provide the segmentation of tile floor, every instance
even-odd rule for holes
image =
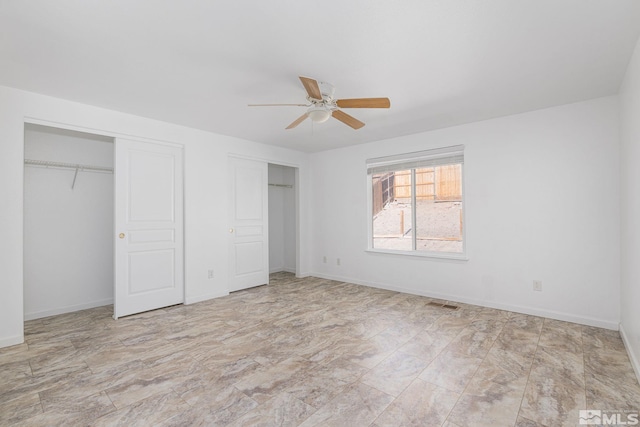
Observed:
[[[427,426],[468,427],[480,426],[553,427],[578,425],[579,409],[640,410],[640,389],[618,332],[469,305],[453,310],[428,304],[429,298],[313,278],[297,279],[289,274],[272,275],[272,284],[189,306],[176,306],[113,321],[110,306],[25,322],[26,343],[0,350],[0,426],[219,426]]]

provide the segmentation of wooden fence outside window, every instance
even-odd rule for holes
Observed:
[[[435,202],[450,201],[462,201],[461,164],[455,164],[426,168],[416,169],[416,200],[431,200]],[[373,176],[373,214],[375,215],[381,211],[387,203],[395,201],[409,203],[411,199],[411,170],[403,170]]]

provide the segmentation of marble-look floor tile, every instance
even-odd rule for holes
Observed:
[[[148,355],[144,350],[130,346],[128,347],[121,344],[117,346],[105,348],[98,352],[84,359],[91,371],[96,372],[96,373],[106,371],[114,367],[138,360],[142,357]]]
[[[22,355],[27,352],[29,347],[27,343],[19,344],[7,347],[0,348],[0,364],[4,364],[7,359],[12,356],[17,354]],[[30,322],[25,322],[25,334],[27,334],[28,328],[28,323]]]
[[[194,358],[207,367],[211,367],[227,365],[247,356],[249,354],[254,352],[259,348],[266,345],[266,343],[262,341],[251,341],[245,344],[227,345],[223,345],[210,349],[206,354],[202,353],[199,354]]]
[[[518,417],[515,427],[546,427],[546,426],[535,422],[535,421],[530,420],[523,417]]]
[[[462,393],[469,382],[475,373],[483,359],[456,353],[451,351],[443,351],[437,358],[433,360],[423,372],[419,376],[420,379],[458,393]]]
[[[88,411],[97,413],[100,412],[105,413],[113,411],[115,409],[112,403],[104,391],[99,393],[79,398],[58,395],[58,396],[47,399],[41,399],[42,406],[45,413],[51,411],[60,412],[75,413]]]
[[[413,426],[440,426],[445,420],[458,399],[460,395],[456,393],[418,379],[415,379],[403,392],[398,398],[390,404],[374,422],[373,426],[378,427]]]
[[[248,378],[263,368],[263,366],[249,357],[244,357],[235,361],[231,361],[224,364],[207,365],[207,367],[211,373],[216,383],[229,385],[238,383]]]
[[[337,358],[327,363],[322,363],[317,366],[313,372],[315,374],[344,381],[348,383],[352,383],[360,379],[369,369],[352,362],[345,358]]]
[[[381,362],[365,375],[361,378],[361,382],[393,396],[397,396],[419,375],[427,366],[427,362],[416,357],[400,352],[395,352],[389,357]]]
[[[281,393],[227,425],[230,427],[269,427],[274,426],[289,427],[293,427],[297,426],[315,412],[315,408],[307,404],[288,393]]]
[[[236,388],[261,404],[288,388],[299,382],[310,370],[315,364],[303,358],[295,357],[286,360],[279,364],[262,368],[252,375],[242,380],[235,384]]]
[[[186,391],[180,394],[180,398],[188,403],[191,407],[203,407],[223,410],[231,406],[238,405],[247,408],[251,408],[258,405],[255,401],[232,386],[219,384],[214,382],[201,385]]]
[[[634,377],[620,375],[612,377],[605,375],[601,375],[587,369],[585,376],[587,408],[598,408],[616,410],[625,410],[638,411],[640,407],[640,389]]]
[[[615,351],[626,352],[624,344],[619,331],[610,330],[599,328],[586,326],[582,326],[583,343],[584,345],[585,351],[593,350],[598,351]]]
[[[389,351],[393,352],[409,341],[421,331],[415,330],[410,326],[399,331],[395,326],[389,328],[374,336],[368,339],[376,344],[381,351]],[[403,322],[397,321],[396,326]]]
[[[516,313],[512,313],[507,322],[505,326],[506,327],[519,330],[525,332],[530,332],[538,335],[541,333],[545,318],[524,314]]]
[[[331,363],[326,365],[319,365],[315,369],[311,370],[297,383],[286,390],[287,392],[315,408],[319,408],[323,406],[350,385],[359,380],[368,370],[368,369],[347,360],[338,359]]]
[[[579,383],[577,379],[559,375],[554,375],[551,371],[539,370],[530,375],[521,406],[520,415],[525,418],[544,425],[552,425],[560,427],[567,426],[574,426],[579,418],[579,410],[586,409],[586,398],[584,385]]]
[[[64,350],[46,353],[29,359],[29,362],[33,375],[43,374],[57,370],[79,369],[88,368],[87,363],[80,357],[78,357],[77,351],[73,346]]]
[[[324,427],[363,426],[371,424],[386,408],[395,398],[376,389],[360,383],[357,383],[340,394],[312,415],[300,425],[303,427],[320,426]]]
[[[532,376],[536,378],[549,377],[561,377],[565,378],[579,386],[584,387],[584,366],[583,362],[584,358],[581,352],[576,353],[560,351],[556,349],[540,347],[537,351],[533,360]]]
[[[37,393],[30,394],[26,394],[6,403],[0,404],[0,425],[5,426],[13,425],[43,412],[39,397]]]
[[[183,411],[176,415],[157,424],[158,426],[167,427],[182,427],[186,426],[193,427],[199,427],[224,426],[258,406],[257,402],[247,397],[232,396],[225,394],[224,398],[220,398],[210,406],[196,406]]]
[[[452,427],[500,426],[539,427],[575,425],[574,412],[583,407],[636,410],[640,405],[640,389],[618,332],[465,304],[454,311],[430,305],[430,298],[312,277],[301,279],[285,272],[271,275],[270,284],[187,306],[179,305],[115,320],[110,306],[25,322],[25,344],[0,350],[0,425],[149,425],[170,426],[263,425],[382,426],[409,425]]]
[[[344,381],[334,377],[317,372],[314,372],[303,378],[297,383],[284,390],[292,396],[317,409],[323,406],[349,386],[350,382]]]
[[[93,427],[143,427],[155,425],[180,413],[189,408],[188,404],[174,393],[169,391],[169,393],[156,395],[140,401],[134,404],[103,416],[95,420],[92,424]]]
[[[434,333],[440,336],[450,337],[452,339],[456,336],[470,324],[475,316],[475,313],[471,313],[470,317],[461,316],[457,316],[454,314],[461,314],[465,312],[461,310],[455,313],[446,313],[441,316],[429,326],[426,330]]]
[[[556,349],[569,353],[578,354],[583,351],[582,330],[580,325],[555,320],[545,319],[544,321],[539,340],[539,346],[546,349]]]
[[[467,390],[460,398],[452,410],[449,416],[448,421],[461,426],[474,426],[511,427],[515,424],[522,399],[523,391],[521,388],[510,385],[505,385],[486,381],[480,389],[472,390]]]
[[[194,377],[206,375],[207,369],[196,364],[194,370],[189,367],[181,367],[173,371],[166,371],[163,366],[143,370],[132,379],[106,389],[107,394],[115,406],[119,409],[154,395],[171,391],[172,387],[176,387]]]
[[[0,387],[1,387],[11,382],[15,382],[15,380],[23,380],[27,379],[32,376],[32,372],[30,364],[28,360],[21,361],[16,361],[0,364]]]
[[[448,350],[459,354],[463,354],[472,357],[482,358],[486,356],[501,331],[498,329],[492,329],[488,332],[482,331],[478,331],[472,328],[468,327],[457,336],[452,341],[446,348]]]
[[[381,343],[371,340],[359,340],[348,348],[348,353],[345,353],[341,356],[350,361],[370,369],[374,367],[392,353],[395,349],[388,347],[385,343]]]
[[[528,356],[532,356],[537,349],[538,343],[539,332],[514,326],[508,322],[502,330],[495,343],[494,346],[504,350]],[[540,327],[543,325],[540,321]]]
[[[637,380],[629,358],[625,350],[614,350],[604,349],[600,351],[587,351],[584,355],[584,364],[586,370],[604,376],[615,378],[631,385],[638,385]]]
[[[500,321],[504,322],[510,319],[512,313],[508,311],[484,307],[479,310],[473,320],[481,320]]]
[[[488,381],[499,384],[510,385],[523,388],[530,372],[533,361],[533,357],[524,355],[518,352],[513,352],[494,346],[489,352],[476,371],[473,379],[474,383],[472,390],[477,384],[481,385],[484,381]]]
[[[79,399],[74,399],[60,400],[49,403],[44,412],[19,422],[21,426],[46,426],[79,425],[92,425],[95,420],[100,417],[116,410],[115,406],[111,402],[105,392]]]
[[[0,404],[11,401],[27,394],[42,392],[51,388],[73,383],[77,381],[82,381],[91,376],[92,372],[89,369],[83,368],[82,369],[60,370],[34,376],[27,379],[16,382],[12,382],[0,388]]]
[[[40,396],[43,402],[53,399],[63,398],[67,399],[78,398],[98,393],[109,388],[114,387],[133,380],[145,370],[147,369],[146,365],[140,361],[134,361],[122,365],[116,366],[103,372],[84,376],[73,381],[63,382],[40,392]]]
[[[400,347],[398,351],[417,357],[427,362],[430,362],[438,356],[443,350],[453,339],[458,332],[457,331],[448,336],[437,331],[431,331],[427,330],[418,334],[412,339],[402,346]]]

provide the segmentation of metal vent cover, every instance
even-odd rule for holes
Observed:
[[[454,305],[450,304],[442,303],[432,301],[428,303],[427,304],[427,305],[437,307],[444,308],[452,310],[456,310],[459,309],[459,306]]]

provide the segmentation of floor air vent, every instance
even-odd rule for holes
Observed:
[[[432,306],[444,308],[454,310],[456,310],[460,307],[458,306],[444,303],[434,302],[433,301],[428,303],[427,304],[427,305]]]

